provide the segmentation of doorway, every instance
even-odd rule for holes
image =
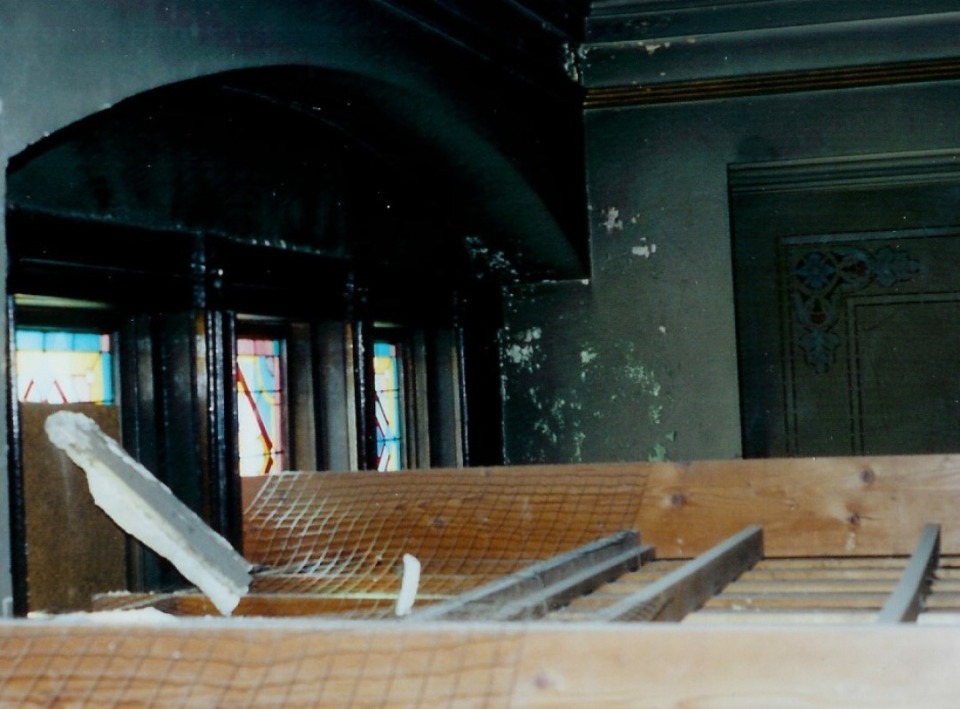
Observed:
[[[729,174],[744,456],[749,457],[940,453],[960,450],[960,279],[956,266],[960,261],[960,175],[955,152],[936,152],[730,166]]]

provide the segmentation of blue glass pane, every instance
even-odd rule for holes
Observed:
[[[43,332],[35,330],[28,330],[18,329],[16,332],[16,348],[19,350],[42,350],[44,341]]]
[[[95,352],[100,351],[101,345],[101,335],[94,333],[77,333],[73,335],[72,351],[88,351]]]
[[[400,385],[400,361],[398,348],[394,343],[382,341],[374,341],[374,381],[377,430],[377,469],[383,471],[401,470],[403,466],[402,452],[403,422]]]
[[[72,345],[73,333],[67,332],[46,332],[44,339],[44,349],[50,351],[73,351],[74,349]]]

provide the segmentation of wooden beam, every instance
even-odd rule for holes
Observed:
[[[767,557],[886,557],[911,555],[915,532],[931,519],[948,519],[960,505],[960,456],[928,455],[762,460],[732,460],[673,463],[588,464],[407,471],[397,477],[366,473],[307,473],[267,476],[257,500],[244,514],[245,554],[253,562],[276,566],[334,559],[337,572],[383,570],[409,552],[422,561],[425,576],[441,568],[451,573],[471,573],[478,560],[526,564],[625,529],[642,529],[645,542],[656,547],[658,559],[688,559],[706,551],[718,540],[753,524],[762,525]],[[942,553],[960,554],[960,524],[941,530]]]
[[[960,641],[955,627],[872,626],[862,627],[688,627],[657,624],[573,625],[550,623],[353,623],[312,620],[270,621],[255,619],[182,618],[157,626],[133,621],[126,625],[30,620],[0,622],[0,698],[9,706],[378,706],[391,707],[473,705],[480,706],[761,706],[796,704],[811,706],[955,706],[960,692]]]
[[[690,612],[698,608],[731,581],[755,564],[763,555],[763,533],[759,526],[750,526],[711,549],[692,561],[673,571],[639,591],[598,612],[595,619],[609,621],[642,620],[679,621]]]
[[[852,593],[830,594],[791,593],[741,594],[729,590],[709,599],[705,604],[705,608],[738,608],[755,610],[764,609],[870,609],[879,612],[888,594]]]
[[[940,535],[940,526],[936,524],[928,524],[924,528],[921,538],[896,587],[879,614],[877,623],[885,624],[894,623],[915,622],[923,607],[923,602],[930,589],[939,559]]]
[[[639,546],[639,534],[635,531],[623,531],[535,564],[473,590],[413,613],[410,620],[501,619],[536,618],[569,601],[572,597],[589,592],[629,570],[638,568],[642,557],[651,555],[652,547]]]

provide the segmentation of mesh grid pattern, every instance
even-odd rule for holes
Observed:
[[[444,706],[456,703],[472,706],[507,706],[514,691],[523,635],[508,628],[472,630],[452,635],[444,632],[384,633],[374,625],[348,628],[341,625],[275,629],[261,625],[230,629],[199,624],[179,628],[151,627],[148,632],[112,627],[38,627],[37,623],[21,623],[19,628],[9,623],[0,634],[0,707],[95,706],[172,706],[195,707],[230,706],[382,706],[388,700],[394,706]]]
[[[646,477],[639,465],[634,475],[624,475],[620,467],[600,467],[586,475],[584,466],[556,468],[511,468],[416,471],[395,475],[372,473],[287,473],[270,475],[244,514],[244,552],[249,561],[271,568],[255,578],[252,593],[292,593],[337,596],[341,614],[380,617],[390,609],[400,587],[403,553],[413,554],[422,564],[418,601],[420,605],[463,592],[502,575],[636,524]]]

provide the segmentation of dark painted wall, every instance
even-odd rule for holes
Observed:
[[[946,35],[958,29],[956,13],[875,24],[832,25],[834,2],[704,4],[682,13],[630,11],[623,3],[596,3],[583,54],[587,86],[586,149],[592,272],[589,282],[565,282],[518,290],[508,304],[503,346],[507,458],[510,462],[728,458],[742,454],[727,169],[730,164],[960,147],[960,88]],[[899,84],[891,67],[842,80],[865,88],[838,88],[831,73],[809,81],[800,73],[831,63],[856,66],[905,58],[907,46],[916,48],[915,58],[936,57],[949,80]],[[734,19],[766,26],[761,32],[715,34],[733,11],[751,12]],[[886,3],[884,9],[851,2],[863,14],[897,7],[901,13],[934,11],[933,3]],[[696,86],[684,82],[697,76],[734,81]],[[797,72],[778,84],[751,75]],[[797,12],[782,18],[784,6]],[[776,18],[785,26],[774,31]]]

